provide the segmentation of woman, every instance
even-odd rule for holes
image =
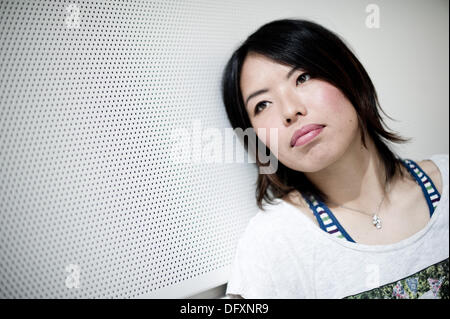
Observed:
[[[258,175],[256,195],[259,211],[250,221],[239,242],[226,292],[229,297],[254,298],[448,298],[448,163],[448,154],[436,154],[422,161],[399,158],[388,144],[408,141],[388,130],[379,113],[380,108],[374,86],[363,66],[338,36],[318,24],[303,20],[277,20],[262,26],[235,51],[225,67],[223,78],[223,99],[232,128],[252,128],[257,134],[259,128],[266,128],[267,135],[256,135],[279,161],[276,173]],[[276,150],[269,137],[270,128],[278,128]],[[257,156],[257,166],[262,165]]]

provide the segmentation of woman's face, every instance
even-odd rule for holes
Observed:
[[[249,118],[254,129],[258,136],[277,157],[280,162],[294,170],[304,172],[317,172],[339,160],[350,148],[359,148],[361,143],[356,111],[350,102],[339,89],[324,80],[312,78],[301,69],[291,71],[292,67],[280,64],[260,54],[250,53],[246,58],[242,68],[240,82],[243,98]],[[291,146],[291,140],[294,132],[309,124],[318,124],[324,126],[318,135],[305,144],[298,146]],[[270,128],[278,128],[278,142],[276,151],[270,146]],[[261,136],[258,132],[258,128],[266,128],[266,136]],[[252,93],[265,89],[268,91],[256,95]],[[314,135],[317,131],[309,134]]]

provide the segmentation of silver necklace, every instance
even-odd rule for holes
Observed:
[[[387,189],[384,193],[383,197],[379,204],[378,205],[377,209],[373,215],[372,216],[372,223],[377,229],[381,229],[382,228],[382,224],[381,219],[378,214],[380,208],[385,198],[385,196],[387,192]],[[362,213],[366,215],[370,215],[368,213],[363,211],[337,204],[338,203],[329,202],[331,203],[338,206],[339,207]],[[387,187],[388,190],[389,186],[389,184]]]

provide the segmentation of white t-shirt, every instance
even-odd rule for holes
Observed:
[[[265,211],[259,210],[257,214],[251,218],[238,244],[227,287],[226,294],[240,295],[245,298],[434,298],[448,297],[449,217],[449,154],[437,154],[430,158],[440,169],[443,185],[440,201],[427,225],[417,233],[397,243],[386,245],[367,245],[355,243],[330,235],[315,224],[296,207],[280,199],[276,200],[277,205],[268,205]]]

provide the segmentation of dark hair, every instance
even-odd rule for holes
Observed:
[[[275,61],[289,66],[302,68],[314,78],[320,78],[339,88],[354,107],[357,113],[363,146],[367,148],[364,136],[365,132],[372,139],[386,170],[386,182],[390,181],[397,173],[404,177],[401,160],[388,146],[387,141],[398,143],[403,143],[409,140],[385,129],[386,125],[379,113],[379,108],[390,120],[391,118],[380,108],[376,91],[369,76],[360,62],[339,36],[314,22],[303,20],[284,19],[270,22],[260,27],[257,31],[250,35],[232,55],[225,67],[222,79],[222,96],[228,117],[233,129],[240,128],[244,130],[252,126],[247,113],[240,88],[240,76],[243,63],[248,53],[258,53]],[[258,174],[256,197],[258,207],[263,210],[263,199],[271,204],[274,197],[281,198],[295,189],[303,194],[310,194],[316,196],[323,201],[327,201],[327,196],[308,180],[304,173],[291,169],[279,162],[277,172],[270,174]],[[256,152],[256,166],[261,167],[261,163]],[[248,143],[242,139],[245,148],[248,153]],[[266,154],[268,149],[266,145]]]

